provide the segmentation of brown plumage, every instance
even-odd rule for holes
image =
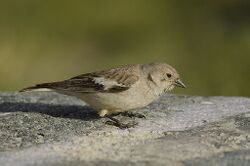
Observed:
[[[84,74],[71,78],[67,80],[56,82],[38,84],[34,86],[22,89],[20,92],[24,92],[43,88],[63,91],[67,91],[79,93],[84,93],[103,92],[101,93],[110,92],[119,92],[127,90],[130,86],[136,82],[136,81],[140,78],[132,73],[125,72],[129,70],[130,70],[127,65],[127,67],[113,68],[114,69],[105,70],[98,72],[88,73]],[[115,82],[117,83],[110,86],[105,86],[105,81]],[[97,80],[104,78],[103,82]]]

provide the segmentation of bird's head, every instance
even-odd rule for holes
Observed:
[[[165,92],[167,92],[171,90],[175,87],[177,87],[186,88],[185,84],[181,81],[180,77],[176,70],[171,66],[165,63],[150,63],[148,67],[150,71],[149,78],[150,79],[154,82],[155,85],[159,87]]]

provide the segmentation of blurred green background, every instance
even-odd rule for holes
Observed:
[[[37,83],[61,80],[83,73],[112,67],[124,64],[155,62],[166,62],[175,67],[188,87],[187,89],[175,90],[175,93],[194,95],[233,95],[250,96],[250,90],[248,86],[250,82],[250,1],[234,0],[220,0],[216,1],[192,0],[188,1],[164,0],[76,0],[69,1],[60,0],[8,0],[10,1],[0,1],[0,91],[15,91],[27,86]]]

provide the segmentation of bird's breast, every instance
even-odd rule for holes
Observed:
[[[149,89],[148,89],[144,87],[143,89],[139,87],[138,88],[134,87],[133,87],[128,90],[122,92],[116,93],[89,93],[83,94],[81,98],[86,102],[92,107],[95,109],[107,109],[128,110],[143,107],[149,104],[153,101],[157,99],[159,96],[155,95],[155,93]]]

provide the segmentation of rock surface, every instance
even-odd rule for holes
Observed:
[[[147,107],[136,111],[145,115],[147,119],[129,118],[120,115],[116,117],[124,122],[136,121],[140,124],[134,128],[124,130],[105,124],[106,118],[100,119],[85,103],[75,98],[53,93],[0,93],[0,160],[1,166],[46,165],[70,165],[74,166],[79,165],[144,165],[228,165],[250,165],[250,99],[241,97],[211,97],[181,96],[167,95],[162,97],[157,101]]]

